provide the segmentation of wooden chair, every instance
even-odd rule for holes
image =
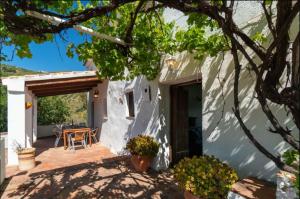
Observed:
[[[94,129],[93,129],[91,133],[91,136],[95,143],[97,143],[98,142],[97,137],[98,132],[99,128],[98,127]]]
[[[87,135],[86,137],[87,132],[85,131],[77,131],[79,132],[69,133],[68,136],[68,142],[70,149],[72,149],[75,153],[75,143],[81,143],[81,147],[82,145],[85,149],[87,145],[86,144],[86,139]]]
[[[56,125],[52,130],[53,133],[56,137],[54,145],[55,149],[57,147],[59,142],[62,137],[62,135],[63,125]]]

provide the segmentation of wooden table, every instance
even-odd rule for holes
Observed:
[[[91,132],[92,132],[91,128],[75,128],[73,129],[65,129],[63,130],[64,144],[64,149],[67,149],[68,145],[67,139],[67,135],[70,133],[88,132],[89,138],[89,143],[90,147],[92,145],[91,136]]]

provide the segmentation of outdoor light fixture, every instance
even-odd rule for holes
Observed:
[[[26,102],[25,104],[25,108],[28,109],[32,107],[32,102]]]
[[[176,57],[171,57],[167,59],[166,58],[165,62],[168,67],[173,70],[178,70],[178,68],[179,64],[175,58]]]
[[[94,98],[98,98],[99,96],[99,92],[100,91],[96,90],[94,92]]]

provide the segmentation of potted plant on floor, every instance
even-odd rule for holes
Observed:
[[[299,198],[300,192],[300,187],[299,166],[299,152],[296,150],[288,150],[283,153],[282,157],[284,162],[288,165],[292,167],[297,171],[298,171],[298,175],[286,171],[282,171],[282,170],[277,173],[277,183],[276,198]]]
[[[28,170],[34,168],[36,163],[35,160],[35,153],[36,149],[34,148],[27,148],[23,147],[19,144],[18,143],[15,149],[15,150],[18,156],[18,164],[19,170],[24,171],[24,170]]]
[[[187,158],[182,159],[173,169],[174,176],[178,183],[180,188],[184,190],[184,195],[185,199],[210,199],[208,198],[220,199],[227,198],[228,193],[231,189],[232,186],[238,179],[237,173],[231,167],[212,156],[208,156],[204,155],[199,157]]]
[[[130,139],[126,145],[126,149],[131,153],[131,161],[135,169],[142,172],[147,171],[150,166],[153,159],[157,154],[159,149],[159,144],[152,137],[145,135],[139,135],[135,137]]]

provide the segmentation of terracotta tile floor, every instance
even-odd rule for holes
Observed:
[[[53,138],[39,139],[35,146],[37,149],[37,155],[36,160],[38,164],[35,168],[25,172],[21,172],[15,167],[7,167],[7,179],[1,198],[35,198],[39,199],[50,198],[146,198],[182,198],[182,194],[173,181],[169,172],[160,173],[152,171],[145,173],[137,173],[131,167],[127,157],[118,157],[113,154],[106,148],[100,144],[93,144],[91,148],[83,149],[77,149],[75,153],[63,149],[63,147],[51,148],[54,142]]]

